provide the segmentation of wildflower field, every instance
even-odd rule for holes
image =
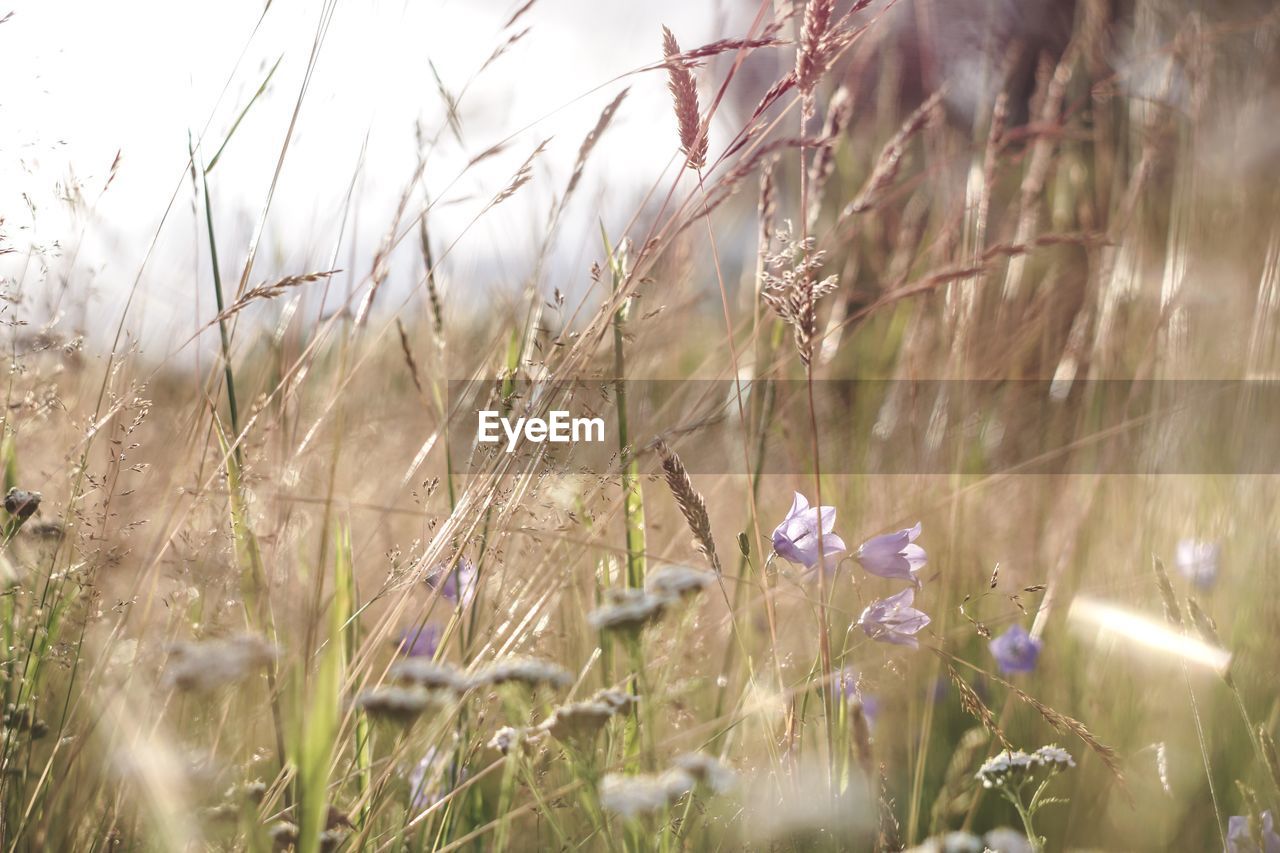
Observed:
[[[484,17],[486,39],[422,29],[421,76],[367,94],[379,113],[408,104],[415,121],[358,126],[351,156],[334,154],[346,118],[328,112],[341,80],[378,56],[325,50],[374,14],[412,12],[379,0],[274,1],[241,10],[208,102],[187,103],[189,133],[150,141],[177,157],[168,173],[122,144],[109,161],[54,168],[58,148],[7,143],[63,131],[34,95],[1,96],[0,338],[8,365],[2,435],[0,842],[5,850],[415,850],[1280,851],[1280,384],[1279,9],[1264,0],[724,0],[697,11],[701,35],[663,24],[685,4],[592,4],[570,25],[558,0],[421,4],[412,14]],[[156,30],[116,49],[165,86],[153,45],[215,32],[199,5],[181,36]],[[0,53],[59,37],[22,5],[0,9]],[[524,112],[546,70],[568,61],[575,86]],[[301,212],[288,199],[312,186],[340,200]],[[609,16],[626,17],[625,45],[596,44]],[[79,71],[76,85],[116,87],[107,66]],[[410,162],[394,169],[376,151],[389,134]],[[510,101],[487,103],[485,79],[509,79]],[[637,44],[641,65],[609,64]],[[159,196],[130,177],[156,172]],[[560,442],[555,413],[578,419]]]

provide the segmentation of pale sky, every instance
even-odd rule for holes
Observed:
[[[90,281],[97,295],[87,316],[113,327],[172,193],[179,192],[143,278],[143,294],[129,324],[160,352],[172,346],[212,313],[207,241],[185,166],[188,136],[208,127],[202,154],[209,159],[276,59],[283,58],[267,92],[248,114],[210,176],[224,277],[236,278],[275,167],[324,6],[320,0],[274,0],[263,17],[261,1],[202,3],[167,0],[20,0],[0,30],[0,211],[11,254],[0,257],[0,275],[21,279],[26,294],[49,297],[66,273],[73,246],[80,245],[65,302],[71,321]],[[431,220],[437,243],[449,243],[541,140],[553,139],[530,184],[511,201],[485,215],[460,242],[445,267],[454,287],[510,293],[525,275],[553,193],[561,191],[580,143],[605,104],[626,84],[632,92],[594,156],[557,251],[558,268],[570,289],[596,255],[597,218],[619,229],[676,152],[674,125],[662,72],[608,81],[660,58],[660,25],[666,23],[689,48],[746,27],[755,7],[736,0],[714,2],[538,0],[514,28],[532,30],[471,83],[462,102],[463,143],[446,133],[430,159],[425,182],[442,207]],[[356,233],[354,272],[364,275],[416,161],[415,122],[422,120],[429,136],[441,127],[444,111],[429,62],[455,96],[508,34],[502,27],[521,3],[502,0],[337,0],[271,208],[252,283],[326,266],[334,251],[346,193],[367,133],[368,146],[347,229]],[[59,197],[73,174],[95,214],[88,222],[73,216]],[[57,241],[62,255],[45,282],[25,252],[31,241],[47,248]],[[470,157],[528,125],[507,149],[450,186]],[[398,305],[416,268],[408,246],[390,287]],[[118,175],[105,195],[100,190],[118,150]],[[344,240],[336,266],[351,266],[351,243]]]

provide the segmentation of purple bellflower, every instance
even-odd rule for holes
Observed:
[[[922,585],[918,576],[920,571],[927,563],[927,555],[922,547],[914,543],[921,533],[922,525],[918,521],[913,527],[874,537],[861,545],[855,556],[860,565],[869,573],[885,578],[907,580],[918,588]]]
[[[1175,552],[1175,564],[1180,573],[1195,585],[1203,589],[1208,589],[1215,583],[1218,573],[1221,548],[1218,543],[1193,539],[1184,539],[1177,544]]]
[[[1280,853],[1280,836],[1275,832],[1272,813],[1269,809],[1259,815],[1258,827],[1251,827],[1248,816],[1233,816],[1229,817],[1226,849],[1227,853]]]
[[[831,684],[834,698],[838,700],[842,698],[850,706],[859,705],[868,724],[873,726],[880,710],[880,701],[874,696],[866,693],[862,688],[860,673],[853,668],[845,667],[835,674]]]
[[[811,507],[805,497],[797,491],[790,510],[779,526],[772,533],[772,544],[777,555],[794,564],[799,564],[811,569],[821,563],[825,566],[831,566],[831,557],[847,550],[846,544],[833,530],[837,510],[832,506]],[[819,532],[821,532],[821,555],[819,551]]]
[[[990,642],[988,647],[1003,674],[1029,673],[1035,669],[1042,647],[1042,642],[1038,639],[1034,638],[1020,625],[1015,624],[1002,634]]]
[[[401,631],[396,641],[399,654],[408,657],[433,657],[438,647],[441,632],[438,626],[431,624],[409,626]]]
[[[917,648],[918,642],[915,635],[931,622],[930,617],[923,612],[912,607],[915,590],[910,587],[894,595],[874,601],[862,612],[857,623],[871,639],[889,643]]]
[[[445,786],[444,778],[448,756],[433,747],[428,747],[423,756],[409,772],[407,778],[410,794],[410,801],[412,808],[419,811],[429,808],[442,798]]]
[[[478,582],[478,570],[474,563],[462,556],[453,566],[447,564],[439,567],[426,577],[426,582],[432,589],[439,588],[442,597],[465,608],[470,605],[476,594]]]

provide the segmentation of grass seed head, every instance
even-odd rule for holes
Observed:
[[[675,108],[681,149],[685,156],[685,166],[696,171],[703,168],[706,162],[708,144],[701,120],[696,81],[692,71],[692,62],[682,58],[679,45],[673,33],[664,25],[663,30],[663,51],[666,58],[670,90]]]

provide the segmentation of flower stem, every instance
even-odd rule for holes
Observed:
[[[1007,797],[1012,803],[1019,814],[1028,843],[1034,853],[1040,853],[1043,849],[1043,844],[1041,839],[1034,829],[1031,812],[1023,805],[1019,794],[1008,794]]]

